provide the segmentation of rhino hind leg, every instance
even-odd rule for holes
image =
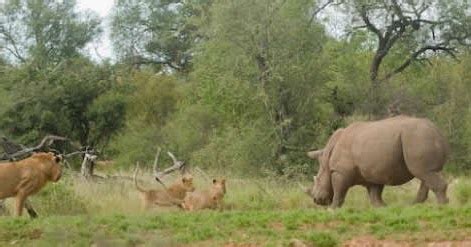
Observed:
[[[332,182],[333,191],[334,193],[332,202],[331,207],[334,208],[338,208],[342,206],[344,202],[346,194],[347,194],[348,190],[351,186],[350,178],[349,177],[337,172],[333,172],[331,176]]]
[[[435,194],[438,202],[440,204],[445,204],[449,201],[446,194],[447,187],[447,183],[446,182],[439,172],[431,172],[424,174],[416,177],[420,179],[425,183],[425,186],[432,190]],[[420,194],[420,189],[419,192]]]
[[[372,184],[367,186],[368,193],[370,200],[371,204],[376,207],[379,207],[386,206],[382,198],[382,194],[384,187],[384,185]]]
[[[425,181],[422,180],[420,186],[415,200],[414,203],[422,203],[427,200],[428,196],[429,189],[426,185]]]

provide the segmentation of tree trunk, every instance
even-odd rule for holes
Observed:
[[[383,104],[384,101],[382,96],[381,87],[382,87],[381,82],[376,79],[376,80],[372,81],[371,83],[368,102],[367,101],[368,107],[368,113],[371,117],[376,118],[382,115],[385,108]]]
[[[384,108],[382,104],[383,103],[381,90],[383,82],[378,78],[381,64],[383,60],[387,53],[385,46],[385,42],[380,39],[379,46],[377,50],[370,66],[370,77],[371,85],[369,90],[368,105],[367,109],[368,113],[371,117],[375,118],[379,116],[383,113]]]
[[[95,162],[98,156],[86,153],[84,156],[84,158],[81,167],[81,174],[84,178],[88,179],[92,178],[94,174]]]

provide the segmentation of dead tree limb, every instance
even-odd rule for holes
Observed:
[[[93,177],[94,177],[94,172],[95,162],[98,157],[98,156],[92,153],[85,153],[81,166],[81,174],[84,178],[89,179]]]
[[[160,146],[158,149],[154,160],[153,169],[155,180],[159,183],[166,189],[167,187],[163,182],[160,177],[159,175],[158,168],[158,164],[160,156],[161,150]]]
[[[166,169],[161,172],[156,172],[155,175],[156,179],[161,179],[165,176],[175,171],[180,170],[180,171],[182,174],[186,172],[185,166],[185,162],[177,159],[176,158],[171,152],[167,152],[167,153],[171,158],[173,162],[173,165],[170,167]]]
[[[160,172],[159,173],[158,167],[158,163],[161,151],[161,147],[160,149],[159,147],[154,161],[153,171],[155,180],[161,184],[165,189],[166,187],[167,186],[163,183],[162,179],[167,175],[175,171],[180,170],[181,174],[185,174],[186,172],[185,166],[186,168],[186,166],[184,161],[180,161],[176,158],[174,154],[170,152],[167,152],[167,153],[173,161],[173,165],[170,167]]]
[[[24,158],[24,156],[28,156],[32,154],[34,152],[46,149],[56,141],[68,141],[69,139],[64,137],[52,135],[47,135],[49,136],[44,137],[40,143],[36,146],[29,148],[25,148],[16,152],[11,154],[7,154],[10,160],[16,160],[19,158]]]

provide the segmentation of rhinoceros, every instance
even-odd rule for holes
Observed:
[[[418,118],[402,115],[377,121],[361,122],[354,123],[343,129],[339,129],[334,132],[323,149],[308,152],[307,154],[310,158],[319,160],[319,169],[312,188],[307,191],[317,205],[329,205],[334,208],[341,207],[349,188],[355,185],[366,186],[372,206],[384,206],[385,204],[382,198],[382,192],[385,185],[402,185],[415,177],[421,181],[415,202],[420,203],[427,199],[429,189],[435,193],[438,203],[443,204],[449,202],[446,194],[447,183],[442,176],[441,171],[446,161],[449,150],[448,144],[438,128],[428,119]]]

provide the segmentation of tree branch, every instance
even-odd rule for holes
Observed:
[[[309,20],[309,24],[312,24],[314,20],[317,15],[318,14],[322,11],[332,3],[335,1],[333,0],[329,0],[327,1],[323,4],[314,10]]]
[[[0,26],[0,34],[2,34],[3,35],[5,40],[14,48],[12,49],[6,46],[2,47],[4,48],[8,51],[14,56],[22,62],[26,62],[26,59],[20,54],[19,49],[16,44],[16,42],[10,33],[2,26]]]
[[[66,141],[69,139],[64,137],[58,136],[50,135],[45,137],[44,137],[42,141],[36,146],[31,148],[27,148],[25,149],[10,155],[10,157],[14,159],[16,157],[31,153],[42,149],[49,146],[55,141]]]
[[[359,10],[359,12],[360,16],[365,24],[366,28],[376,34],[376,35],[381,43],[382,42],[384,38],[380,30],[372,23],[371,22],[367,14],[367,10],[365,5],[362,5]]]
[[[413,61],[417,60],[418,57],[423,54],[427,51],[431,50],[435,52],[439,51],[443,51],[447,53],[453,57],[456,58],[455,53],[454,54],[455,50],[454,48],[447,47],[443,45],[439,45],[433,46],[434,45],[429,45],[421,48],[410,55],[401,65],[391,72],[385,75],[383,79],[381,80],[387,80],[399,73],[400,73],[406,69]]]

